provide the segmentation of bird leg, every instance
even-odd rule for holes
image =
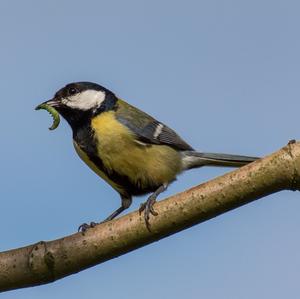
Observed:
[[[149,197],[145,203],[141,204],[139,211],[140,215],[144,210],[144,219],[148,230],[151,231],[150,228],[150,224],[149,220],[150,218],[150,214],[154,215],[152,216],[156,216],[159,214],[154,210],[153,205],[154,205],[159,194],[163,192],[167,189],[168,185],[169,184],[163,184],[152,194]]]
[[[105,222],[110,221],[116,217],[125,210],[129,208],[132,202],[132,198],[131,197],[127,197],[121,196],[121,207],[119,208],[115,211],[108,217],[102,222]]]
[[[96,226],[98,224],[106,222],[112,220],[125,210],[129,208],[132,202],[132,198],[129,196],[124,197],[126,196],[121,195],[121,207],[120,207],[116,210],[108,217],[106,219],[99,223],[94,222],[90,222],[90,224],[84,223],[78,227],[78,232],[85,232],[88,228],[92,228]]]

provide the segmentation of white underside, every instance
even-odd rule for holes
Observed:
[[[195,166],[195,164],[198,164],[196,163],[200,161],[199,157],[184,155],[183,153],[182,159],[182,163],[183,169],[188,169],[193,166]]]

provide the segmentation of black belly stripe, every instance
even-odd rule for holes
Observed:
[[[124,190],[126,194],[122,194],[125,195],[142,195],[146,194],[150,192],[154,192],[158,187],[148,186],[141,186],[141,184],[138,180],[136,184],[133,184],[129,177],[120,174],[114,171],[108,171],[106,167],[104,165],[102,159],[98,156],[89,156],[90,159],[97,167],[99,169],[106,174],[108,178],[116,184],[122,187]]]
[[[139,195],[143,195],[154,191],[160,186],[155,186],[151,185],[147,186],[142,186],[141,182],[137,181],[135,185],[127,176],[122,175],[112,170],[109,170],[105,167],[101,157],[98,156],[97,149],[97,142],[102,142],[95,140],[94,136],[93,131],[90,125],[86,125],[73,131],[73,137],[75,141],[81,149],[81,150],[85,152],[91,161],[95,164],[97,168],[105,174],[111,181],[120,186],[124,189],[124,194],[122,193],[123,196]]]

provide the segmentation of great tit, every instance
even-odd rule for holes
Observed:
[[[217,166],[238,167],[259,159],[254,157],[214,153],[197,152],[175,132],[163,123],[158,121],[149,115],[125,102],[108,89],[95,83],[87,82],[76,82],[67,85],[55,93],[52,99],[43,103],[55,108],[65,119],[71,127],[73,132],[73,143],[76,151],[82,160],[97,174],[109,184],[121,195],[121,206],[103,221],[112,220],[131,205],[133,196],[137,196],[152,193],[147,200],[140,208],[140,212],[144,211],[144,217],[147,227],[150,228],[149,220],[150,214],[157,215],[153,208],[157,196],[165,190],[171,182],[175,180],[177,175],[186,170],[204,166]],[[79,226],[79,230],[83,231],[98,223],[93,222]]]

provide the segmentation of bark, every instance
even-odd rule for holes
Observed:
[[[150,218],[151,232],[147,230],[142,216],[136,211],[115,220],[97,226],[84,233],[78,233],[59,239],[46,242],[42,241],[29,246],[0,253],[0,291],[3,291],[48,283],[114,258],[197,224],[262,197],[281,190],[300,190],[300,142],[290,142],[287,146],[269,156],[231,172],[159,202],[155,206],[158,216]]]

